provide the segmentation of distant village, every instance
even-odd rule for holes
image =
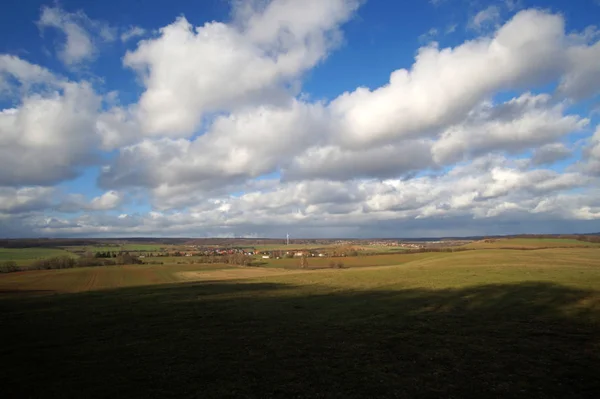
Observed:
[[[301,257],[325,257],[356,256],[360,253],[371,252],[375,252],[385,247],[391,247],[401,249],[420,249],[426,246],[424,243],[410,243],[394,241],[366,241],[338,240],[325,245],[321,248],[316,247],[308,249],[300,247],[306,244],[283,244],[280,248],[274,249],[260,249],[249,247],[225,247],[194,245],[186,245],[184,249],[180,248],[174,249],[165,248],[161,251],[157,253],[141,255],[141,259],[146,256],[167,257],[217,256],[222,256],[240,254],[247,256],[259,256],[264,259],[273,259]]]

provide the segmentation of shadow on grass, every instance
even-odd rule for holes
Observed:
[[[0,300],[0,319],[3,337],[0,353],[4,368],[0,392],[3,397],[175,397],[388,398],[449,397],[600,398],[600,334],[598,294],[546,283],[477,286],[463,289],[334,292],[329,289],[278,284],[219,282],[117,290],[82,294]]]

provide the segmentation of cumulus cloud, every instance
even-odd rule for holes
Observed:
[[[30,187],[18,188],[0,187],[0,214],[17,214],[44,210],[49,208],[52,203],[52,197],[55,191],[52,187]]]
[[[593,179],[577,173],[560,173],[547,169],[524,170],[519,163],[503,157],[489,156],[471,163],[455,167],[443,175],[416,177],[408,180],[388,179],[379,181],[369,180],[357,180],[350,182],[337,182],[322,180],[269,184],[263,189],[255,191],[250,190],[238,196],[224,195],[208,198],[182,212],[152,212],[146,215],[126,214],[119,216],[87,215],[74,219],[74,226],[53,221],[51,226],[45,224],[35,227],[40,231],[64,234],[136,233],[141,234],[159,230],[166,235],[180,235],[187,231],[202,235],[254,233],[261,235],[277,234],[292,228],[296,231],[312,231],[313,235],[322,228],[329,233],[337,231],[356,236],[382,235],[379,227],[393,224],[412,229],[402,231],[391,229],[396,235],[415,236],[419,232],[434,235],[436,231],[443,235],[455,233],[460,226],[492,224],[505,225],[527,223],[538,224],[543,231],[542,220],[548,223],[569,220],[580,220],[585,227],[585,221],[596,219],[600,208],[598,189],[585,193],[572,193],[571,189],[589,186]],[[530,226],[519,226],[520,231],[529,231]]]
[[[451,127],[443,132],[440,139],[434,144],[432,150],[435,160],[441,164],[451,163],[478,156],[495,151],[505,151],[511,153],[520,153],[530,148],[539,146],[556,140],[568,134],[582,130],[589,123],[589,119],[583,119],[577,115],[563,115],[565,104],[559,104],[552,106],[548,106],[549,96],[526,93],[519,97],[497,106],[485,104],[473,111],[463,123]]]
[[[0,93],[9,96],[14,94],[15,85],[13,80],[16,80],[22,91],[27,92],[35,84],[51,84],[59,81],[55,75],[45,68],[32,64],[13,55],[0,54]]]
[[[19,107],[0,110],[0,185],[16,186],[21,185],[44,185],[53,184],[76,176],[81,166],[89,165],[94,160],[93,151],[98,142],[94,126],[101,100],[87,83],[63,83],[60,88],[45,94],[28,94],[23,99]]]
[[[111,190],[88,201],[82,194],[72,194],[67,196],[58,203],[54,205],[54,209],[59,210],[57,211],[68,213],[86,211],[104,211],[117,209],[124,203],[124,197],[123,193]]]
[[[584,157],[583,161],[581,165],[586,172],[600,176],[600,124],[593,135],[590,139],[584,150]]]
[[[344,181],[359,178],[385,178],[402,176],[434,166],[431,150],[431,141],[425,140],[407,140],[398,145],[389,145],[362,150],[349,150],[334,146],[312,147],[295,158],[289,166],[283,169],[283,177],[287,180],[320,179],[325,178]]]
[[[434,45],[421,48],[410,71],[403,68],[393,72],[387,85],[372,91],[363,87],[342,95],[331,104],[332,110],[343,122],[338,137],[348,146],[361,147],[405,137],[423,134],[460,121],[475,105],[500,88],[508,89],[539,84],[557,76],[564,67],[563,51],[564,23],[561,17],[529,9],[518,14],[498,30],[493,38],[482,38],[467,42],[455,48],[440,49]]]
[[[572,150],[568,148],[562,143],[550,143],[542,146],[536,149],[531,159],[531,163],[536,166],[543,165],[547,165],[569,158],[572,154]]]
[[[566,35],[563,16],[539,10],[523,10],[493,32],[488,30],[499,21],[500,8],[486,10],[472,21],[482,35],[454,47],[442,48],[435,42],[418,49],[413,65],[392,71],[387,84],[374,88],[359,87],[326,101],[312,101],[302,90],[302,76],[324,60],[342,41],[341,27],[357,12],[359,0],[272,1],[235,1],[230,21],[194,26],[182,16],[125,54],[122,64],[137,74],[143,92],[138,100],[121,106],[112,92],[102,97],[85,81],[73,82],[13,56],[0,55],[0,91],[18,99],[12,107],[0,111],[0,231],[34,235],[147,235],[158,231],[164,235],[276,235],[293,228],[297,235],[403,236],[553,231],[557,226],[574,226],[589,231],[600,218],[600,133],[589,134],[590,119],[575,104],[600,94],[597,62],[598,38],[593,29]],[[105,158],[97,182],[106,192],[94,198],[75,193],[65,196],[49,186],[76,176],[81,168]],[[48,13],[43,26],[63,27],[69,44],[67,26],[79,17],[59,10]],[[551,169],[551,164],[577,155],[581,146],[584,156],[561,172]],[[149,202],[152,212],[134,213],[126,205],[136,197]],[[91,59],[94,49],[69,53],[73,64]],[[121,30],[123,42],[143,34],[142,29]],[[102,34],[79,22],[93,43]],[[554,92],[545,92],[549,84],[558,87]]]
[[[358,5],[358,0],[340,0],[300,2],[288,0],[274,0],[261,9],[245,7],[236,10],[237,23],[227,24],[216,22],[207,23],[200,27],[194,27],[183,17],[161,29],[159,37],[142,41],[136,50],[127,53],[124,59],[125,65],[134,69],[140,76],[146,89],[140,99],[138,111],[143,129],[147,134],[180,137],[193,134],[199,126],[204,116],[219,112],[231,111],[243,106],[279,102],[288,96],[288,86],[304,72],[326,57],[330,49],[339,43],[339,25],[349,19]],[[240,4],[256,4],[251,1]]]
[[[328,119],[322,106],[308,104],[293,100],[285,107],[267,106],[252,108],[227,116],[217,117],[208,132],[192,141],[184,139],[175,139],[145,140],[137,144],[123,148],[114,164],[104,169],[100,182],[107,187],[120,187],[134,185],[154,187],[161,185],[176,186],[182,184],[203,186],[208,189],[231,183],[236,180],[244,180],[272,172],[283,161],[290,158],[300,150],[316,144],[328,134]]]
[[[226,116],[217,116],[204,134],[195,139],[148,139],[123,149],[114,163],[103,171],[100,181],[106,188],[133,185],[151,187],[174,187],[185,184],[212,190],[219,186],[280,171],[286,179],[318,178],[349,179],[364,177],[387,178],[477,157],[489,152],[500,151],[517,154],[531,148],[549,143],[585,127],[589,120],[575,115],[565,115],[566,103],[554,103],[548,94],[533,95],[526,93],[502,104],[492,104],[487,98],[497,90],[535,85],[555,79],[566,69],[564,23],[560,16],[529,9],[520,13],[498,30],[493,38],[480,38],[451,49],[439,49],[433,45],[421,48],[411,69],[392,72],[390,83],[373,91],[363,88],[343,94],[328,104],[312,103],[286,98],[278,105],[240,106]],[[127,128],[113,128],[106,131],[135,132],[135,126],[128,114],[118,113],[112,122],[117,125],[126,124]],[[168,110],[158,109],[146,120],[147,124],[172,114]],[[187,83],[186,89],[205,102],[204,89]],[[188,113],[183,105],[176,109],[192,117],[196,126],[198,113]],[[270,14],[264,10],[260,17],[268,20]],[[189,39],[195,43],[199,35],[190,34]],[[264,41],[267,33],[255,34]],[[153,48],[160,42],[152,41],[147,44]],[[185,122],[185,117],[177,118],[177,124]],[[273,28],[265,28],[265,32],[278,32]],[[138,55],[146,52],[141,44]],[[164,32],[161,41],[170,34]],[[160,96],[162,102],[170,97]]]
[[[116,29],[104,22],[90,19],[86,14],[81,11],[73,13],[68,12],[58,6],[54,7],[43,6],[41,9],[41,14],[37,23],[39,28],[43,31],[48,28],[53,28],[61,32],[64,37],[64,42],[58,46],[58,56],[62,62],[68,65],[76,65],[86,61],[92,60],[97,54],[97,45],[98,41],[110,42],[115,40],[116,36]]]
[[[567,54],[567,61],[569,65],[568,71],[562,78],[559,90],[565,95],[578,100],[594,96],[600,91],[600,63],[596,61],[600,58],[600,40],[594,44],[589,46],[585,44],[574,46],[568,49]]]

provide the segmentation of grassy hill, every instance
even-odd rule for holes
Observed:
[[[464,248],[475,249],[529,249],[552,248],[572,248],[593,247],[600,248],[600,244],[581,241],[575,239],[557,238],[499,238],[495,239],[482,239],[465,245]]]
[[[3,335],[0,354],[6,366],[0,390],[14,397],[118,397],[137,398],[162,397],[331,398],[502,397],[525,398],[588,398],[599,397],[600,337],[600,248],[557,248],[532,251],[480,250],[451,253],[398,255],[341,270],[293,270],[281,268],[240,268],[223,265],[179,265],[104,267],[14,273],[0,276],[0,319]]]

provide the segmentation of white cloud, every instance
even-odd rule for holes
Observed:
[[[579,131],[586,127],[589,121],[576,115],[563,115],[565,104],[551,106],[547,103],[551,98],[547,95],[539,95],[535,96],[529,93],[525,93],[519,97],[497,106],[485,104],[473,111],[463,123],[452,126],[445,130],[440,138],[434,145],[432,150],[435,160],[442,165],[478,156],[495,151],[505,151],[511,153],[520,153],[527,149],[536,147],[556,140],[570,133]]]
[[[142,138],[142,135],[138,120],[129,108],[125,108],[115,105],[99,114],[96,123],[96,130],[102,141],[102,149],[110,151],[128,145],[136,143]]]
[[[600,176],[600,125],[598,125],[595,132],[584,149],[584,156],[583,161],[581,165],[586,172]]]
[[[568,148],[562,143],[550,143],[552,144],[547,144],[540,147],[535,150],[531,160],[532,165],[546,165],[569,158],[572,154],[572,150]]]
[[[437,28],[430,28],[427,32],[419,36],[419,41],[422,42],[428,42],[435,39],[434,38],[439,34],[439,32]]]
[[[143,36],[147,33],[145,29],[138,26],[131,26],[130,28],[126,30],[121,34],[120,38],[122,42],[126,42],[131,39],[137,37]]]
[[[244,106],[278,102],[287,97],[289,90],[285,87],[326,57],[330,49],[339,43],[339,25],[349,19],[358,5],[357,0],[340,0],[300,2],[288,0],[274,0],[261,10],[244,8],[235,12],[238,17],[237,25],[212,22],[195,28],[183,17],[161,29],[159,38],[141,41],[137,49],[126,54],[124,63],[138,72],[146,88],[139,102],[139,117],[144,131],[149,134],[176,137],[191,135],[198,129],[204,116],[214,113],[234,110]]]
[[[446,34],[450,34],[455,32],[458,26],[458,24],[451,24],[446,27],[445,32]]]
[[[574,46],[568,49],[567,54],[567,59],[569,64],[568,71],[563,77],[559,89],[565,95],[578,100],[594,96],[600,91],[600,62],[597,61],[600,59],[600,40],[594,44],[589,46],[585,44]]]
[[[28,94],[23,97],[18,107],[0,110],[0,185],[40,185],[53,184],[77,175],[79,167],[90,164],[93,160],[92,151],[99,143],[94,128],[97,112],[100,106],[100,99],[88,84],[84,83],[62,83],[60,87],[43,95],[39,94]]]
[[[328,118],[323,107],[318,104],[310,105],[297,101],[293,101],[284,107],[268,106],[252,108],[227,116],[217,118],[207,133],[191,141],[180,139],[145,140],[137,144],[122,149],[114,165],[104,170],[101,181],[107,186],[120,186],[137,185],[155,187],[162,185],[176,186],[182,184],[190,184],[212,189],[236,181],[240,182],[269,173],[303,149],[316,144],[328,136]]]
[[[500,20],[500,9],[496,6],[490,6],[485,9],[477,13],[472,19],[468,25],[473,29],[480,30],[487,26],[493,26],[497,25]]]
[[[103,171],[101,181],[106,188],[135,186],[148,187],[166,193],[187,189],[201,189],[211,192],[267,174],[281,172],[284,179],[294,180],[327,178],[334,179],[409,177],[413,173],[478,157],[493,152],[516,154],[556,141],[564,136],[585,128],[589,120],[576,115],[564,115],[566,103],[555,103],[548,94],[533,95],[526,93],[502,104],[492,104],[487,98],[497,90],[534,85],[556,79],[566,67],[563,22],[561,17],[537,11],[523,11],[500,29],[492,39],[481,38],[451,49],[421,48],[411,71],[400,70],[393,73],[389,84],[372,91],[362,88],[342,95],[328,104],[304,102],[287,98],[279,106],[271,105],[238,107],[236,111],[216,118],[206,129],[206,133],[194,139],[146,139],[123,149],[114,163]],[[129,114],[118,111],[104,122],[105,140],[136,136],[137,128]],[[204,92],[195,88],[192,92],[199,95]],[[158,109],[155,118],[162,118]]]
[[[570,220],[586,230],[599,218],[600,132],[572,144],[574,133],[589,135],[587,115],[576,113],[578,101],[598,95],[596,54],[599,48],[594,28],[566,35],[562,16],[538,10],[524,10],[495,31],[448,49],[434,43],[418,50],[413,66],[391,72],[389,83],[374,89],[360,87],[327,101],[314,102],[301,90],[302,75],[324,60],[341,41],[340,26],[351,18],[360,2],[351,0],[310,1],[236,2],[230,23],[211,22],[195,28],[183,16],[126,54],[124,64],[137,72],[144,90],[138,102],[120,105],[118,92],[99,96],[88,82],[72,82],[14,56],[0,55],[0,91],[20,100],[0,113],[0,234],[115,235],[142,235],[159,231],[163,235],[273,235],[293,227],[296,235],[386,235],[405,236],[507,232],[517,229],[547,231]],[[84,21],[83,15],[52,9],[42,26],[63,27],[67,37],[64,51],[73,64],[94,58],[96,40],[115,40],[115,29],[92,22],[78,23],[91,42],[91,53],[82,41],[69,52],[68,23]],[[45,187],[76,176],[82,167],[98,161],[99,154],[111,159],[101,169],[99,184],[108,191],[94,198]],[[583,159],[560,172],[540,167],[578,154],[577,147],[583,147]],[[149,201],[154,211],[138,215],[125,205],[140,198]],[[477,26],[484,28],[496,22],[492,14],[478,18]],[[134,27],[121,33],[124,41],[143,33]],[[555,93],[539,93],[548,84],[558,84]],[[496,94],[514,93],[514,98],[498,102]]]
[[[42,6],[40,18],[37,23],[39,27],[42,31],[47,28],[53,28],[59,30],[64,36],[65,42],[58,46],[58,56],[63,63],[70,66],[94,59],[97,53],[97,45],[98,41],[110,42],[115,40],[116,36],[116,29],[104,22],[92,20],[83,12],[69,13],[58,6],[54,7]]]
[[[570,189],[589,187],[593,184],[592,178],[575,173],[562,174],[548,169],[523,170],[517,163],[502,157],[486,157],[470,164],[459,166],[440,176],[424,176],[406,180],[390,179],[381,181],[363,180],[342,183],[323,180],[267,184],[264,190],[248,191],[238,196],[224,195],[205,199],[185,211],[171,212],[152,212],[146,215],[128,214],[124,216],[86,215],[70,220],[42,220],[34,227],[34,231],[57,234],[141,234],[158,231],[165,235],[199,234],[204,235],[224,234],[237,235],[253,232],[261,236],[279,234],[291,228],[299,236],[308,231],[313,235],[339,233],[357,236],[379,236],[391,234],[402,236],[434,235],[436,230],[442,235],[456,234],[466,227],[489,233],[496,228],[506,229],[515,222],[520,226],[517,232],[550,231],[557,222],[572,220],[589,229],[594,227],[585,223],[598,219],[600,208],[598,189],[571,194]]]
[[[500,88],[506,89],[546,82],[557,75],[563,67],[561,52],[564,34],[562,17],[536,11],[523,11],[499,29],[493,39],[482,38],[465,43],[455,48],[439,49],[433,46],[421,48],[410,71],[403,69],[394,71],[391,75],[389,84],[373,91],[361,87],[351,93],[346,93],[336,99],[331,106],[334,113],[343,120],[338,139],[347,145],[359,148],[364,146],[422,134],[460,121],[480,101]]]
[[[115,208],[121,205],[123,201],[123,196],[117,191],[112,190],[107,192],[100,196],[93,198],[90,204],[89,208],[92,210],[110,210]]]
[[[47,69],[30,63],[15,56],[4,54],[0,54],[0,94],[10,95],[14,88],[13,79],[17,80],[25,92],[29,91],[30,86],[36,84],[49,84],[56,83],[59,79]]]
[[[52,197],[55,191],[52,187],[28,187],[18,188],[0,187],[0,214],[16,214],[44,210],[51,206]]]
[[[283,178],[293,180],[328,178],[334,180],[348,180],[364,177],[377,177],[382,178],[395,177],[426,169],[434,165],[431,153],[431,142],[427,140],[407,140],[398,145],[389,145],[361,150],[348,150],[335,146],[327,146],[313,147],[296,157],[290,165],[284,169]]]
[[[104,211],[118,209],[124,202],[125,198],[123,194],[114,190],[110,190],[88,201],[82,194],[71,194],[62,199],[61,201],[53,206],[53,208],[61,212],[68,213],[86,211]]]

